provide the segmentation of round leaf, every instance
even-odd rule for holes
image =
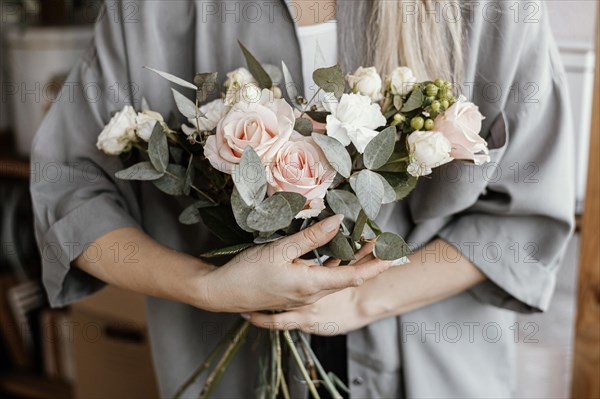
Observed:
[[[253,149],[248,145],[244,151],[238,165],[234,168],[233,175],[233,179],[235,186],[238,190],[241,197],[248,206],[254,206],[258,204],[263,200],[267,190],[267,183],[265,169],[261,160]]]
[[[346,179],[350,176],[352,168],[352,162],[349,154],[344,145],[337,140],[324,134],[314,133],[311,136],[323,151],[327,159],[333,168]]]
[[[247,218],[247,225],[254,230],[262,232],[274,232],[288,226],[291,222],[294,216],[287,200],[282,196],[273,196],[268,198],[251,211]]]
[[[162,177],[164,173],[156,170],[153,165],[149,162],[141,162],[124,170],[118,171],[114,176],[118,178],[124,180],[134,180],[147,181],[156,180]]]
[[[356,179],[355,190],[357,197],[368,218],[374,220],[377,216],[380,210],[383,201],[384,193],[384,186],[379,176],[375,173],[368,170],[362,170],[358,175]]]
[[[378,259],[385,260],[396,260],[408,255],[412,252],[404,240],[399,236],[395,234],[386,232],[378,236],[374,248],[373,253]]]
[[[382,131],[369,142],[366,147],[364,152],[363,159],[365,166],[370,169],[377,169],[383,166],[390,158],[393,152],[396,139],[396,129],[394,126],[390,126]]]

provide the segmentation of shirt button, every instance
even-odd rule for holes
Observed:
[[[361,377],[356,377],[352,380],[352,384],[358,386],[362,385],[364,381],[363,380]]]

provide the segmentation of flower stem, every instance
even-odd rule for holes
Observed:
[[[335,386],[322,366],[320,362],[304,336],[302,332],[298,332],[300,339],[304,349],[309,355],[314,363],[319,374],[323,380],[324,385],[327,390],[331,395],[333,399],[343,399],[342,395],[338,392]]]
[[[198,397],[200,399],[208,399],[218,384],[224,373],[243,342],[246,335],[247,335],[250,325],[249,321],[245,321],[231,339],[230,343],[212,371],[209,375]]]
[[[285,339],[289,347],[295,361],[300,371],[308,386],[310,392],[313,399],[320,399],[320,397],[313,382],[310,377],[305,367],[294,343],[291,337],[290,332],[286,330],[283,333]]]

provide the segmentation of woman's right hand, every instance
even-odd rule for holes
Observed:
[[[261,310],[282,310],[310,304],[327,295],[349,287],[355,287],[387,270],[392,263],[376,260],[368,261],[355,266],[319,266],[312,261],[300,259],[299,257],[329,242],[338,232],[343,215],[334,215],[296,234],[271,243],[251,248],[239,254],[228,263],[203,275],[196,281],[198,292],[194,305],[205,310],[220,312],[249,312]]]

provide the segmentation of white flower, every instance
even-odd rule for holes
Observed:
[[[440,166],[453,160],[450,154],[452,148],[450,143],[443,133],[436,131],[415,131],[409,135],[407,140],[409,149],[410,163],[407,170],[410,174],[416,177],[431,174],[432,168]]]
[[[147,142],[149,141],[151,135],[155,125],[158,122],[164,125],[164,120],[161,114],[157,112],[149,110],[138,113],[136,117],[136,127],[137,125],[136,133],[138,137]]]
[[[381,111],[379,105],[372,103],[369,97],[358,94],[343,94],[338,104],[336,100],[323,103],[325,109],[331,113],[327,116],[326,123],[327,135],[331,136],[339,141],[344,145],[349,145],[351,141],[360,153],[363,153],[367,145],[378,133],[375,129],[385,124],[386,120]]]
[[[396,67],[392,72],[388,80],[388,85],[389,89],[393,95],[405,95],[409,93],[412,89],[417,80],[413,73],[411,69],[407,67]]]
[[[227,73],[227,79],[225,82],[226,91],[225,104],[231,106],[242,100],[248,102],[254,102],[259,100],[261,96],[261,91],[258,84],[248,69],[242,67],[231,72]]]
[[[346,79],[351,88],[354,93],[358,93],[370,97],[374,102],[381,100],[383,96],[381,91],[382,89],[382,80],[375,67],[370,67],[366,68],[360,67],[352,74],[347,74]]]
[[[315,198],[310,200],[303,210],[298,213],[295,217],[297,219],[307,219],[317,217],[325,207],[324,198]]]
[[[211,131],[216,128],[219,121],[226,115],[230,108],[231,107],[226,106],[222,99],[216,99],[200,107],[199,110],[204,116],[199,117],[197,121],[195,117],[187,120],[193,125],[193,128],[182,124],[182,129],[186,135],[190,135],[198,131]]]
[[[132,142],[136,140],[136,136],[135,132],[136,126],[136,112],[132,106],[127,105],[120,111],[116,113],[102,131],[98,137],[97,144],[97,148],[107,154],[112,155],[118,155],[130,148]]]

